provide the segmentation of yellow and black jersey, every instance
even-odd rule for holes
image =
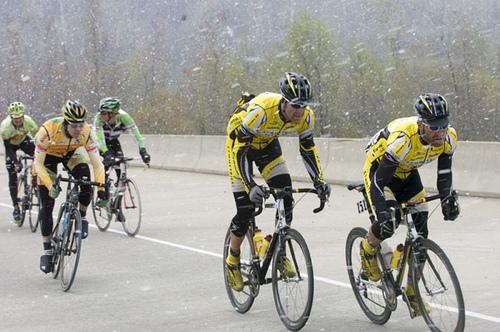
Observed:
[[[314,123],[315,119],[313,109],[306,107],[302,119],[296,123],[286,121],[281,111],[282,103],[282,98],[280,94],[265,92],[252,99],[246,106],[245,110],[234,114],[229,121],[227,129],[226,152],[230,177],[240,178],[243,182],[246,190],[254,183],[249,170],[250,169],[246,155],[249,149],[256,151],[262,150],[279,137],[285,135],[298,135],[300,140],[300,151],[306,165],[307,170],[314,182],[323,181],[323,175],[313,138]]]
[[[40,128],[35,137],[35,168],[41,182],[45,186],[50,189],[52,185],[52,180],[44,164],[46,156],[48,155],[63,159],[70,159],[78,148],[84,148],[87,152],[94,170],[95,180],[104,184],[104,168],[99,156],[97,148],[96,140],[89,125],[85,122],[79,138],[71,138],[65,129],[63,117],[56,117],[45,122]]]
[[[423,143],[420,137],[417,120],[417,117],[408,117],[394,120],[387,125],[387,127],[379,131],[370,141],[366,149],[366,153],[365,168],[370,168],[374,162],[378,163],[385,154],[389,160],[398,164],[394,176],[404,180],[409,175],[411,171],[438,158],[442,154],[453,154],[456,148],[458,140],[456,130],[450,126],[447,130],[447,134],[445,142],[442,146],[438,147]]]

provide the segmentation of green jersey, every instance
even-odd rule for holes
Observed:
[[[0,125],[0,135],[4,141],[8,141],[13,145],[20,145],[29,134],[33,138],[38,131],[38,127],[34,121],[30,116],[24,115],[23,124],[19,127],[15,127],[10,116],[4,119]]]
[[[143,138],[140,133],[134,121],[130,115],[126,112],[120,109],[116,117],[116,123],[112,124],[107,123],[103,121],[99,113],[96,114],[94,118],[94,128],[95,134],[97,141],[98,148],[101,153],[105,153],[108,149],[106,143],[106,141],[117,139],[122,133],[129,130],[132,134],[140,149],[145,147]]]

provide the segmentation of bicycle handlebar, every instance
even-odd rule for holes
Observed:
[[[59,183],[62,182],[68,182],[79,185],[86,185],[103,187],[107,186],[104,183],[96,182],[88,180],[80,179],[76,179],[72,177],[65,178],[60,175],[59,175],[56,180],[55,184],[53,185],[58,186],[59,186]]]
[[[271,194],[276,196],[276,198],[283,198],[286,196],[290,196],[294,194],[301,193],[311,193],[318,194],[318,190],[311,188],[296,188],[296,189],[288,187],[282,188],[269,188],[263,187],[266,194],[266,200]],[[313,209],[313,213],[318,213],[324,209],[327,199],[320,199],[320,204],[317,208]],[[268,205],[264,204],[264,206],[260,206],[253,212],[253,217],[257,216],[262,213],[263,209],[267,207],[274,207],[274,205]]]
[[[440,194],[435,194],[437,195],[433,195],[425,197],[413,202],[409,201],[402,203],[399,206],[399,208],[404,209],[410,207],[414,207],[414,206],[422,204],[428,202],[442,198]]]

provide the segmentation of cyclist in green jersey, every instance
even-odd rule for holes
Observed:
[[[4,119],[0,125],[0,133],[4,143],[5,149],[5,161],[9,179],[9,190],[14,209],[13,213],[14,223],[19,224],[21,217],[17,188],[17,173],[22,167],[17,157],[16,153],[19,149],[28,155],[33,156],[35,147],[32,137],[36,134],[38,127],[32,118],[25,114],[25,105],[20,102],[12,102],[8,108],[9,116]]]
[[[101,155],[104,159],[103,162],[106,171],[114,164],[116,156],[123,155],[121,144],[118,139],[121,134],[126,131],[131,131],[134,138],[139,148],[139,152],[144,163],[149,165],[151,158],[146,150],[143,138],[132,117],[120,107],[121,103],[120,99],[113,97],[108,97],[101,100],[99,104],[99,113],[94,116],[94,129],[98,148]],[[108,204],[108,201],[102,199],[98,201],[98,206],[104,206]],[[117,178],[120,178],[120,170],[116,169]]]

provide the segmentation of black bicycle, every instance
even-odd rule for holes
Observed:
[[[28,155],[23,155],[19,157],[20,163],[20,168],[17,181],[18,197],[20,197],[21,218],[17,226],[21,227],[24,223],[26,215],[27,213],[31,231],[36,232],[39,222],[40,200],[38,189],[36,182],[36,176],[32,176],[32,163],[34,158]],[[32,215],[36,213],[37,214],[36,218]]]
[[[244,313],[250,309],[259,292],[261,285],[272,283],[274,300],[280,319],[287,328],[294,331],[301,329],[307,323],[312,307],[314,287],[313,266],[306,242],[299,232],[287,225],[285,217],[284,197],[297,193],[317,193],[316,189],[294,189],[290,188],[278,189],[266,189],[267,195],[272,194],[275,198],[275,203],[268,203],[263,206],[267,207],[276,208],[277,214],[276,227],[265,256],[261,259],[256,251],[253,239],[256,228],[255,218],[250,221],[249,229],[246,234],[246,240],[242,242],[240,254],[241,271],[244,283],[244,289],[240,292],[233,290],[230,286],[225,268],[226,260],[229,252],[230,238],[230,230],[228,230],[224,241],[223,260],[224,278],[227,292],[231,303],[237,312]],[[324,207],[326,201],[322,200],[320,206],[314,210],[314,214],[320,212]],[[271,265],[271,278],[266,277],[267,271]],[[254,214],[258,216],[262,211],[262,207]]]
[[[411,214],[417,205],[439,199],[441,195],[434,195],[422,199],[417,202],[403,203],[395,208],[401,211],[401,222],[407,225],[407,235],[402,250],[401,258],[393,264],[387,263],[379,247],[376,254],[381,273],[381,281],[370,281],[362,267],[360,253],[361,242],[367,235],[367,230],[359,227],[352,229],[348,236],[346,243],[346,260],[348,276],[357,301],[365,314],[372,322],[381,325],[386,323],[397,306],[397,299],[400,295],[407,305],[411,318],[416,317],[416,312],[410,305],[410,301],[406,293],[407,289],[403,285],[407,265],[409,269],[408,274],[420,312],[431,331],[463,331],[465,324],[465,312],[464,301],[458,278],[450,261],[442,249],[433,240],[422,238],[417,232]],[[368,203],[365,186],[361,183],[347,186],[349,190],[355,189],[363,194],[364,200],[358,203],[358,213],[368,211],[371,222],[376,219]]]
[[[67,188],[65,201],[61,204],[58,215],[57,221],[52,231],[53,265],[54,269],[52,275],[55,280],[60,274],[61,283],[63,291],[67,292],[71,287],[75,278],[81,252],[82,232],[82,218],[79,211],[79,194],[81,186],[103,186],[104,184],[84,179],[75,179],[71,174],[66,178],[59,175],[54,185],[58,187],[60,182],[67,182]]]
[[[116,221],[121,223],[126,234],[132,237],[138,233],[141,225],[142,215],[142,208],[140,195],[138,187],[135,181],[127,176],[127,162],[137,158],[118,156],[115,159],[115,163],[114,167],[110,167],[107,172],[107,186],[110,198],[110,202],[108,206],[98,206],[97,201],[98,199],[95,194],[92,203],[92,211],[96,225],[100,231],[106,231],[110,225],[114,215]],[[119,179],[115,180],[111,177],[111,172],[115,167],[119,168],[121,172]]]

